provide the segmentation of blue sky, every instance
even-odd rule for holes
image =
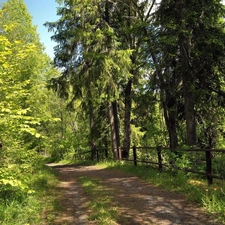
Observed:
[[[58,4],[54,1],[56,0],[24,0],[24,2],[27,6],[27,8],[29,12],[33,18],[33,25],[37,25],[37,31],[40,35],[41,42],[43,43],[46,49],[46,53],[52,58],[54,57],[54,53],[53,48],[56,44],[55,42],[51,41],[50,37],[54,34],[50,32],[48,32],[47,28],[43,26],[44,23],[48,21],[49,22],[53,22],[59,19],[56,14],[56,7],[58,7]]]

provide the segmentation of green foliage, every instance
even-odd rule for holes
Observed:
[[[1,117],[0,122],[1,140],[6,146],[12,136],[12,140],[26,139],[22,136],[33,136],[29,140],[38,138],[42,135],[36,130],[43,120],[46,121],[52,119],[51,115],[47,116],[44,110],[36,113],[34,109],[43,109],[37,106],[37,101],[41,105],[46,105],[45,101],[48,94],[44,85],[45,77],[49,74],[51,67],[48,59],[44,53],[36,32],[36,30],[31,23],[31,18],[28,14],[25,6],[22,1],[8,1],[1,10],[0,25],[2,32],[0,36],[0,46],[1,50],[0,55],[0,81],[4,88],[1,89],[0,94],[1,98],[0,109]],[[37,94],[39,93],[45,93],[45,99]],[[25,17],[23,23],[21,23],[21,18]],[[35,102],[30,100],[36,98]],[[12,13],[17,12],[16,15]],[[52,70],[51,73],[56,72]]]
[[[28,197],[34,193],[34,189],[31,187],[30,183],[32,179],[34,173],[40,168],[42,168],[43,160],[36,152],[32,151],[28,151],[25,149],[20,149],[19,155],[16,150],[12,151],[12,150],[8,151],[6,159],[7,159],[1,167],[0,170],[0,195],[2,199],[7,202],[10,201],[17,201],[22,202]]]
[[[212,160],[213,173],[218,175],[222,178],[225,179],[225,154],[215,153],[214,153]]]
[[[55,159],[62,158],[64,153],[68,159],[72,151],[80,148],[85,149],[90,143],[98,145],[110,146],[111,142],[107,112],[109,102],[114,100],[118,101],[118,113],[121,141],[125,140],[123,122],[131,122],[131,144],[155,146],[159,145],[176,147],[187,143],[187,129],[185,107],[187,103],[184,97],[184,86],[188,84],[190,96],[189,100],[193,100],[193,119],[196,124],[198,137],[193,138],[202,146],[221,146],[223,142],[224,124],[223,114],[224,108],[224,62],[224,21],[220,19],[224,14],[224,10],[219,1],[197,2],[185,2],[181,4],[185,14],[175,7],[181,6],[170,1],[161,1],[154,16],[149,10],[155,1],[119,1],[120,7],[116,7],[116,1],[78,1],[58,1],[62,6],[58,8],[58,13],[61,17],[58,21],[45,23],[50,31],[54,31],[53,38],[58,44],[54,61],[56,66],[62,68],[61,75],[51,79],[50,85],[65,101],[69,108],[78,111],[76,121],[79,130],[74,137],[74,143],[70,145],[65,143],[70,141],[72,135],[58,135],[49,142],[43,140],[42,145],[50,147]],[[131,119],[125,118],[124,113],[127,106],[124,100],[125,95],[132,99],[132,107],[126,111],[131,112]],[[92,130],[88,132],[88,119],[91,110],[93,111]],[[126,88],[128,81],[132,83],[131,93],[127,94]],[[58,122],[51,128],[62,130],[63,126]],[[79,123],[84,120],[86,129],[81,129]],[[185,46],[187,54],[181,54],[182,46]],[[31,108],[38,113],[38,104]],[[187,62],[187,72],[182,62]],[[87,135],[81,141],[84,130]],[[68,140],[59,140],[64,136]],[[183,155],[182,164],[185,160]],[[57,115],[61,120],[61,115]]]
[[[224,96],[223,89],[224,84],[222,75],[224,70],[224,46],[225,48],[224,37],[224,8],[220,1],[216,1],[200,2],[201,1],[190,2],[178,1],[177,3],[170,1],[162,1],[156,13],[156,21],[158,24],[157,38],[152,42],[156,49],[151,50],[154,55],[153,60],[155,64],[157,75],[155,82],[160,89],[162,103],[164,110],[164,116],[167,123],[167,128],[170,133],[172,124],[178,130],[177,134],[180,139],[180,144],[186,143],[187,134],[183,135],[181,127],[184,127],[184,119],[188,120],[187,114],[192,112],[193,115],[191,121],[186,121],[186,126],[183,130],[186,132],[185,128],[189,129],[188,124],[197,122],[197,137],[193,138],[193,143],[198,139],[200,145],[214,147],[219,144],[218,140],[222,133],[221,124],[223,124],[223,110],[224,106],[223,101]],[[189,102],[185,100],[188,96],[185,97],[185,89],[186,85],[188,90]],[[193,106],[187,106],[193,99]]]
[[[8,180],[8,185],[4,186],[4,190],[0,190],[1,199],[0,208],[0,223],[3,225],[9,225],[13,224],[24,225],[24,224],[37,225],[50,222],[47,218],[45,222],[42,216],[43,211],[48,211],[49,215],[48,219],[51,220],[54,216],[55,207],[53,191],[57,183],[57,182],[52,172],[46,167],[40,166],[34,170],[33,166],[33,173],[28,178],[28,174],[19,168],[15,166],[1,171],[2,176],[4,172],[4,178]],[[0,179],[2,183],[2,179],[0,178]],[[51,214],[52,218],[50,218]]]
[[[121,6],[117,8],[112,1],[97,1],[93,2],[87,1],[76,1],[64,1],[63,6],[58,9],[58,13],[61,17],[57,22],[49,22],[45,24],[49,29],[49,31],[54,31],[53,39],[58,43],[54,62],[57,67],[63,68],[61,76],[51,80],[50,86],[62,97],[68,99],[70,108],[74,108],[74,101],[78,99],[82,102],[81,106],[87,115],[91,107],[93,111],[93,118],[95,125],[94,131],[90,131],[89,143],[96,143],[103,138],[99,133],[108,133],[109,120],[103,127],[100,121],[106,120],[104,115],[98,113],[102,107],[106,111],[110,102],[117,100],[120,106],[121,124],[125,121],[130,122],[130,118],[124,120],[124,93],[126,93],[126,86],[128,82],[137,83],[139,79],[139,69],[142,64],[146,66],[146,59],[142,57],[140,45],[145,43],[144,32],[145,23],[142,17],[147,10],[148,2],[140,3],[141,15],[137,11],[137,6],[135,2],[120,1]],[[132,126],[132,137],[134,137],[133,143],[139,142],[143,133],[136,124]],[[146,21],[151,17],[147,12]],[[128,99],[131,93],[127,93]],[[124,12],[126,16],[121,17]],[[109,133],[107,138],[109,141]]]
[[[41,187],[49,187],[49,182],[54,179],[48,174],[44,172],[43,163],[44,165],[43,157],[37,153],[43,151],[42,146],[46,146],[47,140],[50,135],[49,129],[58,122],[54,111],[49,105],[51,93],[46,87],[46,82],[49,77],[55,77],[58,73],[51,64],[50,60],[43,51],[43,47],[36,31],[36,27],[32,26],[32,19],[27,10],[25,4],[21,1],[10,0],[5,3],[0,11],[0,82],[1,86],[0,95],[0,141],[1,145],[0,158],[0,196],[1,200],[0,205],[0,223],[5,225],[18,224],[42,224],[41,211],[47,206],[40,203],[41,196],[40,193]]]
[[[224,184],[219,184],[217,187],[217,185],[213,187],[205,189],[205,194],[203,199],[202,199],[204,207],[209,211],[209,212],[214,213],[216,212],[220,220],[221,219],[223,222],[225,219],[224,220],[225,211],[224,213],[225,203],[225,194],[224,190],[225,190]]]

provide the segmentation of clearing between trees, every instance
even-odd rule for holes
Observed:
[[[107,169],[97,166],[66,165],[61,165],[51,164],[50,166],[56,170],[60,182],[58,188],[60,195],[59,203],[61,208],[54,222],[55,225],[94,224],[105,224],[140,225],[144,224],[165,225],[210,225],[217,224],[216,219],[211,217],[202,209],[196,207],[185,199],[183,196],[176,193],[167,191],[160,187],[150,184],[139,178],[117,170]]]

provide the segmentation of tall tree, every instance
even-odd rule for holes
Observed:
[[[189,145],[195,145],[197,142],[196,120],[198,112],[196,111],[199,100],[197,99],[199,90],[202,90],[201,95],[203,96],[206,89],[210,90],[210,86],[217,80],[218,72],[216,68],[222,69],[220,60],[223,55],[223,51],[215,53],[211,46],[213,41],[217,50],[218,46],[223,47],[223,27],[219,19],[222,15],[222,6],[220,1],[161,1],[158,12],[160,16],[160,23],[161,29],[168,39],[171,40],[171,33],[175,41],[173,45],[178,47],[174,51],[177,55],[175,59],[176,64],[173,70],[176,74],[177,79],[180,76],[182,80],[182,97],[184,100],[184,112],[186,123],[187,138],[186,143]],[[204,40],[209,30],[214,30],[218,33],[213,33],[211,37]],[[202,84],[206,83],[206,80],[209,81],[210,85],[204,85],[205,90],[201,89]],[[202,54],[203,47],[209,50],[206,54]],[[208,74],[203,68],[207,68]],[[210,77],[215,77],[211,79],[207,79]]]
[[[155,1],[137,1],[128,0],[124,1],[121,1],[117,11],[114,12],[114,17],[113,27],[119,39],[121,44],[120,48],[125,49],[123,50],[129,49],[133,51],[130,57],[131,63],[131,67],[129,71],[130,75],[127,79],[125,84],[121,85],[122,86],[124,102],[124,136],[123,153],[123,157],[128,157],[131,143],[131,120],[132,108],[133,94],[133,90],[138,83],[138,81],[141,77],[140,68],[144,66],[147,62],[146,58],[142,51],[142,46],[144,46],[147,40],[145,30],[148,25],[152,20],[152,11]],[[115,4],[119,2],[116,0]]]
[[[2,64],[1,78],[3,83],[4,83],[5,89],[1,89],[1,109],[4,115],[1,121],[3,126],[9,126],[6,132],[1,132],[2,139],[4,139],[6,143],[13,140],[6,135],[11,137],[15,135],[15,139],[22,143],[27,144],[27,148],[36,148],[32,144],[40,135],[37,130],[43,121],[51,120],[52,118],[44,109],[45,102],[43,98],[44,92],[47,96],[47,89],[45,88],[47,77],[54,76],[58,73],[52,66],[48,57],[43,52],[43,47],[39,39],[36,29],[32,24],[32,20],[23,1],[8,0],[3,6],[1,10],[0,24],[2,45]],[[12,132],[10,135],[7,132]]]
[[[112,102],[118,98],[118,80],[123,81],[127,73],[130,62],[130,51],[126,49],[126,51],[118,49],[119,44],[114,31],[110,26],[109,6],[109,2],[95,1],[96,2],[84,1],[64,1],[64,5],[59,9],[58,14],[62,16],[59,21],[52,23],[46,23],[50,30],[54,30],[55,34],[52,38],[59,43],[55,51],[55,65],[64,68],[64,70],[61,77],[54,80],[57,87],[69,96],[69,92],[71,95],[71,102],[72,102],[79,98],[83,101],[84,105],[89,105],[90,114],[90,134],[93,133],[92,129],[94,124],[93,120],[100,103],[104,101]],[[68,87],[72,87],[73,91],[71,93]],[[92,146],[95,141],[93,139],[93,134],[92,137]]]
[[[178,1],[175,3],[176,21],[179,27],[178,40],[179,49],[180,55],[179,54],[180,66],[181,70],[180,70],[183,81],[183,91],[185,110],[185,114],[187,134],[187,145],[196,145],[197,142],[196,123],[194,104],[195,104],[194,100],[195,84],[195,75],[193,69],[192,70],[191,53],[192,50],[191,47],[192,42],[191,37],[192,29],[189,23],[187,23],[188,13],[189,9],[187,4],[183,1]]]
[[[183,102],[182,103],[180,98],[182,91],[182,79],[180,74],[177,68],[179,60],[179,55],[177,39],[177,27],[175,22],[170,18],[175,14],[168,9],[169,2],[164,2],[162,1],[158,11],[156,11],[154,24],[150,25],[149,29],[147,29],[147,33],[152,36],[148,44],[148,50],[151,58],[154,65],[155,69],[154,73],[152,77],[152,82],[157,91],[159,91],[160,95],[161,106],[163,110],[164,117],[167,129],[169,136],[169,146],[172,148],[176,148],[178,145],[178,139],[177,130],[179,110],[180,106]]]

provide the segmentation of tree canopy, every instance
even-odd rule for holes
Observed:
[[[212,121],[206,111],[208,98],[212,99],[212,109],[215,105],[222,113],[224,58],[224,8],[220,1],[204,2],[192,1],[181,1],[173,2],[164,0],[159,3],[155,1],[97,1],[64,1],[58,9],[58,13],[61,17],[58,21],[45,23],[49,30],[54,32],[52,39],[59,43],[55,49],[55,65],[63,69],[62,76],[52,80],[52,87],[72,101],[79,99],[89,112],[93,126],[94,120],[98,121],[97,117],[104,118],[105,116],[98,113],[100,108],[105,107],[111,102],[116,103],[116,121],[120,138],[124,142],[123,150],[127,155],[131,144],[141,144],[141,139],[136,143],[135,136],[146,137],[150,129],[145,126],[142,121],[152,121],[155,116],[162,119],[161,124],[165,122],[165,127],[157,128],[151,122],[148,126],[162,131],[166,128],[168,132],[169,142],[165,141],[172,147],[176,147],[181,144],[196,145],[202,142],[206,145],[212,142],[202,134],[209,130],[218,136],[221,130],[218,126],[219,121]],[[142,108],[146,108],[145,103],[149,104],[151,113],[145,113],[146,118],[141,120],[142,110],[138,103],[142,98]],[[163,111],[163,118],[160,114],[152,116],[157,112],[156,107],[161,107]],[[101,125],[95,123],[95,134],[99,133],[96,129],[100,129]],[[101,137],[96,136],[92,143]],[[107,123],[112,125],[110,118]],[[212,143],[216,143],[216,137]]]

